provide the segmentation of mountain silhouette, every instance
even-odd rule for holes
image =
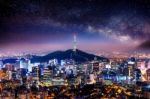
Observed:
[[[58,61],[67,59],[71,59],[75,60],[76,63],[82,63],[88,61],[94,60],[95,56],[97,59],[97,60],[106,61],[108,61],[108,59],[103,57],[98,56],[91,54],[85,52],[77,49],[75,53],[72,49],[68,49],[70,50],[62,51],[56,51],[51,53],[44,56],[33,56],[31,60],[31,62],[47,62],[51,59],[58,59]]]

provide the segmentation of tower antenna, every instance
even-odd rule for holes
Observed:
[[[76,52],[77,46],[77,40],[76,33],[74,33],[73,38],[73,51]]]

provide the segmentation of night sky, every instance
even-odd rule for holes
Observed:
[[[136,49],[150,49],[150,0],[0,0],[0,53],[4,53],[7,52],[12,53],[27,52],[25,51],[32,52],[39,52],[60,50],[64,50],[69,49],[73,47],[73,34],[77,34],[77,44],[79,49],[92,52],[97,53],[104,51],[126,51]]]

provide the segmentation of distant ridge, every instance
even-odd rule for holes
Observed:
[[[138,49],[143,49],[144,51],[144,49],[149,50],[150,50],[150,40],[148,40],[142,43],[138,46]]]
[[[70,50],[62,51],[56,51],[51,53],[44,56],[33,56],[31,60],[31,62],[47,62],[51,59],[55,59],[53,58],[60,60],[58,61],[66,59],[72,59],[76,61],[74,62],[80,63],[87,62],[85,61],[90,61],[94,60],[95,56],[97,59],[97,60],[108,61],[108,59],[103,57],[97,56],[93,54],[90,54],[88,53],[77,49],[75,53],[72,49],[68,49]]]

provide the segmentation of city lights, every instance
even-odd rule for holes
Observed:
[[[150,99],[150,0],[0,0],[0,99]]]

